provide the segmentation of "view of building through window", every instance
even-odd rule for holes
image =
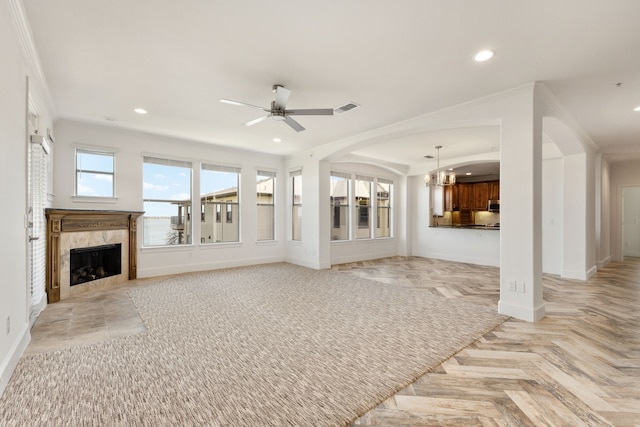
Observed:
[[[350,218],[349,214],[350,210],[350,174],[335,172],[331,172],[330,179],[330,206],[332,218],[331,221],[331,240],[350,240]]]
[[[355,181],[354,197],[355,201],[357,222],[356,239],[367,239],[372,237],[371,232],[371,223],[370,219],[371,207],[371,190],[373,182],[373,178],[364,176],[357,175]]]
[[[275,238],[275,184],[276,172],[264,171],[258,170],[257,175],[256,195],[257,201],[257,211],[256,215],[257,225],[257,241],[274,240]]]
[[[143,246],[156,246],[186,244],[191,244],[191,163],[187,162],[149,157],[143,157],[143,200],[145,213],[143,219]]]
[[[392,194],[393,182],[385,179],[377,179],[377,196],[376,207],[377,211],[376,222],[376,232],[375,236],[378,238],[391,237],[391,203],[390,203]]]
[[[200,173],[201,232],[201,243],[239,242],[240,238],[240,216],[239,191],[240,169],[232,167],[214,165],[202,163]]]
[[[290,172],[290,174],[292,181],[292,240],[301,240],[302,220],[302,170]]]
[[[102,197],[111,198],[115,197],[114,182],[115,166],[114,153],[111,152],[87,149],[76,149],[76,188],[75,195],[82,197]]]

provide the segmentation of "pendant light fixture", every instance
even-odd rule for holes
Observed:
[[[451,171],[440,170],[439,161],[439,152],[442,146],[436,146],[437,152],[437,168],[435,173],[429,173],[425,175],[424,179],[426,187],[442,186],[446,186],[455,184],[456,180],[455,172]]]

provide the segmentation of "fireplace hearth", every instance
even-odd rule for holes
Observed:
[[[84,248],[70,249],[70,286],[73,286],[92,281],[116,275],[121,274],[121,249],[122,245],[120,243]]]

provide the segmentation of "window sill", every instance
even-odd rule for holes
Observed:
[[[223,248],[238,247],[243,247],[242,242],[236,242],[220,242],[204,243],[200,243],[199,246],[202,249],[207,249],[218,248],[225,247]]]
[[[71,198],[74,203],[97,203],[114,204],[118,202],[118,198],[112,197],[99,197],[77,196],[72,196]]]
[[[256,246],[268,246],[277,245],[279,242],[276,240],[261,240],[255,242]]]
[[[151,252],[171,252],[186,251],[190,251],[194,249],[194,244],[181,244],[179,245],[174,245],[152,246],[144,246],[140,248],[140,253]]]

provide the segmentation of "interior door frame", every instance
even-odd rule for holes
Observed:
[[[624,227],[625,223],[624,212],[624,207],[625,201],[624,190],[628,188],[636,188],[640,187],[640,184],[620,184],[618,191],[618,198],[619,202],[618,207],[618,225],[617,229],[619,241],[618,249],[620,254],[620,261],[624,261]]]

